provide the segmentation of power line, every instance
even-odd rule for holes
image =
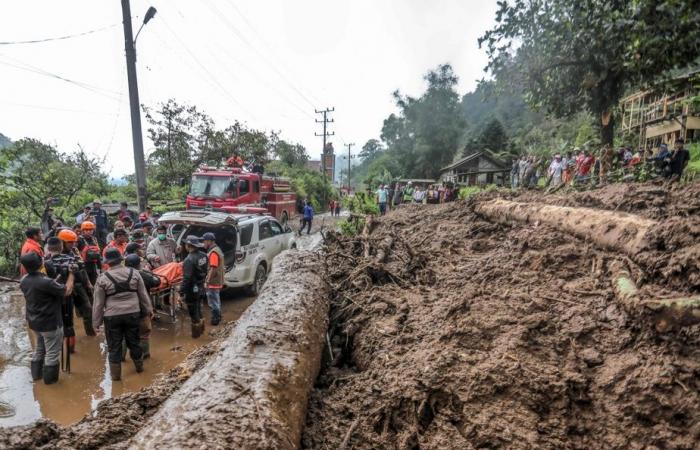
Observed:
[[[237,14],[248,26],[268,50],[272,53],[274,53],[274,51],[267,41],[263,37],[261,34],[240,9],[236,5],[234,1],[228,0],[229,5],[232,7]],[[321,102],[314,96],[312,92],[307,92],[311,98],[314,104]]]
[[[228,20],[227,16],[220,11],[215,5],[204,2],[205,4],[229,29],[246,45],[252,50],[293,90],[313,108],[315,108],[315,104],[288,79],[264,54],[260,51]]]
[[[315,114],[321,114],[324,118],[321,120],[316,119],[316,123],[323,123],[323,132],[320,134],[315,132],[315,136],[322,137],[323,141],[323,147],[321,159],[322,165],[322,170],[324,179],[326,179],[327,175],[326,159],[327,155],[327,137],[335,135],[335,132],[328,132],[327,129],[328,124],[334,122],[334,120],[328,118],[328,113],[334,112],[335,108],[327,108],[324,110],[315,110]]]
[[[120,25],[120,23],[116,23],[111,25],[100,28],[87,31],[75,34],[46,38],[32,40],[14,41],[0,41],[0,45],[19,45],[30,44],[43,43],[47,42],[64,40],[69,39],[80,37],[92,34],[113,28]]]
[[[160,21],[164,24],[166,28],[173,36],[194,61],[211,79],[220,90],[229,97],[234,104],[235,104],[247,114],[253,118],[257,117],[250,111],[241,104],[216,78],[199,60],[196,56],[170,27],[161,15]]]
[[[70,79],[65,77],[45,70],[35,66],[30,65],[8,57],[5,55],[0,55],[9,59],[15,62],[15,64],[5,61],[0,61],[1,64],[23,70],[63,81],[74,85],[110,99],[117,101],[118,99],[113,96],[114,94],[118,95],[118,92],[83,82]]]

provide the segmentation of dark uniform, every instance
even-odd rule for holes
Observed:
[[[204,331],[204,321],[202,315],[202,302],[205,295],[205,290],[204,283],[208,269],[207,254],[201,249],[197,247],[196,251],[189,253],[183,263],[183,279],[180,290],[180,294],[184,297],[192,323],[192,338],[198,338]]]
[[[92,308],[90,284],[88,275],[85,270],[85,266],[82,260],[76,253],[71,252],[51,256],[46,259],[45,264],[46,272],[49,277],[53,279],[57,278],[61,284],[65,284],[70,266],[77,266],[78,269],[74,271],[75,281],[74,289],[72,294],[66,298],[63,304],[63,318],[64,336],[67,340],[68,348],[71,353],[74,351],[76,333],[75,333],[73,313],[77,308],[77,314],[83,319],[86,335],[91,336],[95,336],[96,334],[92,325]]]

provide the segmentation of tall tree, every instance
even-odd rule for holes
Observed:
[[[449,64],[444,64],[424,76],[428,86],[424,94],[418,98],[404,96],[397,91],[393,94],[400,111],[399,115],[392,114],[384,121],[381,138],[387,145],[390,157],[396,158],[404,174],[414,177],[436,178],[441,168],[450,163],[457,149],[459,138],[465,128],[465,122],[460,112],[460,99],[455,89],[458,79]]]
[[[488,150],[494,153],[503,153],[509,151],[509,140],[505,129],[501,122],[498,119],[492,118],[485,126],[478,137],[469,142],[465,147],[464,152],[464,156],[482,151]]]
[[[629,86],[642,86],[656,83],[670,74],[670,70],[691,63],[700,53],[700,10],[695,2],[670,0],[515,0],[499,2],[495,26],[480,38],[479,45],[485,45],[489,60],[488,68],[497,78],[506,73],[515,74],[514,82],[523,83],[528,101],[536,107],[541,107],[558,116],[569,116],[586,109],[599,119],[601,143],[612,143],[614,130],[613,110]]]
[[[363,162],[366,161],[370,162],[374,160],[379,156],[380,156],[384,149],[380,141],[376,139],[370,139],[363,145],[359,154],[360,160],[361,158]]]
[[[83,199],[80,194],[87,191],[93,195],[101,195],[107,192],[107,179],[100,167],[103,162],[89,155],[81,148],[70,154],[60,152],[55,148],[34,139],[22,139],[3,149],[0,158],[0,184],[3,188],[2,192],[9,195],[2,198],[1,210],[6,211],[8,206],[19,207],[37,219],[41,217],[48,198],[58,198],[60,202],[57,212],[71,214],[83,206]]]
[[[307,152],[304,146],[299,144],[291,144],[283,140],[279,140],[273,151],[280,161],[287,165],[287,166],[300,168],[304,168],[309,159]]]

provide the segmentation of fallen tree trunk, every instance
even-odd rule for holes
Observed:
[[[275,259],[275,266],[261,294],[242,316],[231,334],[221,346],[221,352],[215,356],[162,405],[160,409],[129,443],[131,448],[168,449],[177,448],[256,448],[294,449],[299,447],[309,393],[319,370],[328,319],[327,286],[321,281],[319,264],[312,253],[285,253]]]
[[[611,267],[613,275],[612,283],[617,301],[622,305],[624,309],[633,314],[645,313],[649,315],[657,331],[662,333],[670,331],[679,327],[700,323],[700,296],[695,296],[667,299],[641,299],[636,285],[629,272],[622,264],[618,263]]]
[[[655,221],[631,214],[587,208],[558,206],[533,203],[523,203],[499,199],[494,199],[476,205],[475,211],[491,221],[503,223],[521,222],[530,223],[538,222],[552,226],[562,231],[567,232],[606,248],[621,251],[632,257],[648,247],[650,240],[650,232],[659,224]]]

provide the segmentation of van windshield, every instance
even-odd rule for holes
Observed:
[[[194,196],[211,197],[223,197],[227,196],[227,190],[231,183],[231,177],[224,176],[202,175],[193,176],[190,191],[190,195]],[[230,192],[231,196],[236,197],[236,192],[234,188],[234,192]]]

